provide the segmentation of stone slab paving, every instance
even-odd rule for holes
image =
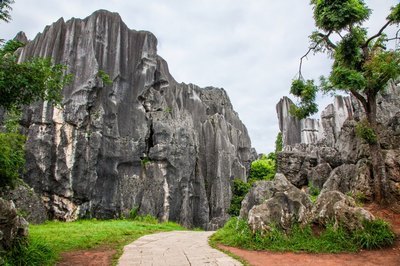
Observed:
[[[174,231],[154,234],[144,236],[124,247],[123,255],[120,257],[118,265],[123,266],[186,266],[186,265],[193,266],[209,265],[216,266],[234,266],[242,264],[225,254],[215,249],[211,248],[208,244],[208,238],[215,232]]]

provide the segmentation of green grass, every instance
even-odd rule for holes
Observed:
[[[220,243],[225,245],[238,247],[253,250],[289,251],[296,252],[328,253],[355,252],[363,248],[377,248],[387,246],[392,244],[395,236],[386,222],[379,220],[372,222],[365,222],[364,226],[366,230],[360,230],[353,233],[347,231],[342,228],[334,229],[333,226],[329,226],[318,235],[314,234],[310,225],[303,228],[299,226],[294,226],[290,233],[286,234],[280,230],[274,228],[268,233],[262,234],[259,232],[253,233],[245,221],[237,218],[231,218],[224,227],[216,232],[211,238],[212,243]]]
[[[131,242],[144,235],[164,231],[187,230],[176,223],[169,222],[163,223],[158,223],[153,219],[146,216],[137,221],[129,220],[80,220],[73,222],[63,222],[53,221],[38,225],[30,225],[30,245],[27,247],[36,251],[35,243],[40,243],[40,249],[46,250],[49,256],[44,258],[37,264],[30,262],[29,264],[12,262],[10,265],[52,265],[62,252],[77,250],[90,249],[98,247],[105,247],[117,250],[117,253],[114,258],[114,264],[117,258],[121,255],[123,246]],[[27,261],[29,253],[19,253],[15,250],[18,253],[9,254],[8,259],[18,257],[24,257]]]

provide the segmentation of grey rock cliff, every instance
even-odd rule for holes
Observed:
[[[246,180],[246,168],[254,155],[246,128],[240,120],[224,90],[210,87],[203,89],[191,84],[177,83],[169,72],[167,64],[157,53],[157,38],[149,32],[128,29],[118,14],[100,10],[85,19],[72,19],[66,22],[62,19],[47,27],[21,51],[21,61],[34,56],[52,57],[55,62],[65,64],[73,75],[73,82],[63,89],[63,109],[53,108],[47,101],[29,107],[24,116],[24,123],[28,136],[26,182],[43,195],[51,215],[59,219],[72,220],[80,216],[104,218],[111,218],[126,214],[133,208],[139,207],[139,214],[151,214],[162,220],[174,220],[188,226],[199,226],[205,228],[214,228],[221,218],[225,219],[231,196],[230,184],[234,177]],[[113,85],[106,85],[96,76],[99,70],[105,71],[113,81]]]

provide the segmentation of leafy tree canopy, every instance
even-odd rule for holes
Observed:
[[[390,38],[384,33],[386,27],[400,23],[400,3],[393,7],[387,17],[386,24],[374,35],[368,38],[366,29],[362,27],[362,23],[369,18],[371,11],[365,4],[363,0],[311,0],[314,11],[314,17],[317,28],[309,37],[311,43],[308,52],[301,58],[299,70],[299,78],[292,81],[291,93],[300,99],[299,105],[291,110],[298,118],[304,118],[318,111],[315,99],[317,91],[330,92],[339,90],[351,93],[361,101],[366,110],[369,109],[368,104],[375,100],[375,95],[385,87],[388,81],[400,75],[400,55],[399,50],[387,49],[388,41],[399,40],[398,36]],[[325,52],[334,60],[331,72],[328,77],[321,77],[319,88],[313,80],[305,80],[301,74],[302,61],[311,52]],[[332,41],[334,34],[339,41]]]

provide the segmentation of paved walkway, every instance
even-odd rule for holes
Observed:
[[[207,265],[224,266],[234,266],[242,264],[223,253],[208,246],[208,237],[215,233],[213,232],[174,231],[143,236],[132,243],[124,247],[123,254],[119,260],[119,266],[143,265],[150,266],[182,266],[186,265],[195,266]]]

